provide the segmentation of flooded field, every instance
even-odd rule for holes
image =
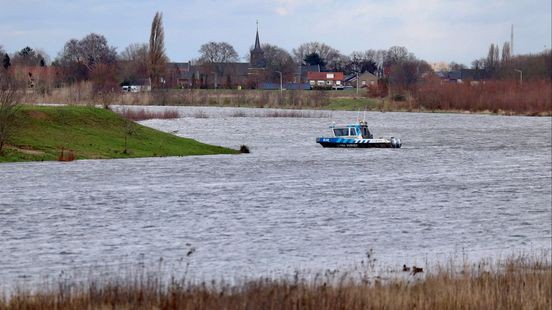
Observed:
[[[375,137],[401,137],[402,149],[324,149],[315,143],[315,138],[328,133],[330,122],[347,123],[357,120],[357,112],[306,111],[287,115],[263,114],[267,110],[183,107],[177,108],[183,118],[142,121],[145,125],[208,143],[237,148],[244,143],[250,148],[251,154],[212,156],[79,161],[68,163],[53,162],[1,164],[0,171],[0,280],[5,285],[54,277],[67,272],[86,274],[95,270],[109,271],[128,268],[152,267],[168,274],[187,274],[202,279],[268,275],[292,272],[296,269],[317,270],[359,263],[370,249],[381,264],[391,266],[447,259],[454,256],[476,259],[550,249],[552,214],[551,118],[448,114],[392,113],[367,113],[366,118]]]

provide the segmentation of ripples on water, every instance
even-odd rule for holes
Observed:
[[[260,110],[208,108],[179,108],[185,119],[143,121],[145,125],[209,143],[237,148],[243,143],[250,147],[252,154],[117,160],[89,160],[66,163],[21,163],[0,165],[0,278],[5,283],[73,270],[89,271],[97,266],[154,266],[162,256],[166,273],[181,272],[187,262],[191,273],[202,278],[264,275],[301,269],[317,270],[358,263],[371,248],[382,264],[399,265],[462,255],[475,259],[551,248],[551,118],[447,114],[366,113],[373,136],[397,136],[403,140],[403,149],[324,149],[315,143],[315,137],[325,134],[331,121],[347,123],[357,119],[355,112],[326,112],[305,117],[281,118],[257,117]],[[196,252],[186,256],[192,247]]]

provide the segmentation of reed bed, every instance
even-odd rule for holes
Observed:
[[[115,111],[125,118],[134,121],[139,121],[151,119],[171,119],[180,118],[180,115],[178,111],[173,109],[166,109],[162,111],[153,111],[141,108],[142,109],[134,109],[123,108]]]
[[[517,81],[487,81],[480,83],[463,83],[459,84],[455,83],[446,83],[437,80],[423,83],[413,94],[414,99],[418,108],[430,110],[455,110],[477,112],[489,111],[494,113],[513,114],[536,115],[552,115],[552,82],[548,80],[526,81],[522,85]]]
[[[169,89],[135,93],[121,92],[117,90],[103,93],[95,91],[91,82],[81,82],[62,88],[54,88],[46,92],[28,92],[24,102],[33,103],[97,104],[107,106],[111,104],[132,105],[163,105],[249,107],[266,108],[316,109],[329,107],[340,101],[348,101],[360,99],[356,92],[344,91],[300,90],[287,90],[282,92],[278,90],[186,89]],[[377,100],[371,109],[385,111],[456,111],[487,112],[516,115],[552,115],[552,83],[550,79],[524,81],[522,86],[517,80],[493,81],[485,81],[478,83],[450,83],[436,79],[424,81],[409,91],[397,101],[394,95],[382,100]],[[367,95],[364,90],[362,96]],[[345,108],[351,106],[350,102]]]
[[[312,110],[276,110],[260,111],[256,111],[252,113],[247,113],[242,110],[236,110],[229,115],[232,117],[259,117],[276,118],[280,117],[285,118],[329,118],[333,115],[328,112]]]
[[[134,105],[171,105],[194,106],[206,106],[263,107],[282,108],[286,107],[301,108],[314,108],[328,105],[331,97],[336,96],[333,92],[315,91],[301,91],[289,90],[284,92],[265,90],[231,90],[177,89],[158,90],[150,92],[129,93],[116,91],[103,94],[94,92],[91,83],[82,83],[53,90],[48,94],[35,95],[31,94],[25,100],[30,103],[53,103],[76,104],[111,104]]]
[[[235,284],[227,284],[223,282],[195,283],[190,281],[173,279],[164,282],[158,277],[148,275],[124,279],[109,279],[92,280],[83,283],[62,281],[49,289],[30,291],[19,289],[0,298],[0,309],[290,309],[523,309],[550,309],[552,296],[552,271],[548,254],[544,257],[519,257],[497,262],[459,265],[449,264],[439,265],[428,271],[416,273],[403,272],[399,269],[388,279],[371,274],[370,267],[363,265],[366,269],[343,273],[327,271],[312,278],[297,273],[292,278],[276,279],[262,278]]]

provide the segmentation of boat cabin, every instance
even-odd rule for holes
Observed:
[[[336,126],[334,125],[331,127],[335,137],[348,138],[372,139],[373,137],[369,130],[366,122],[359,122],[358,124],[341,126]]]

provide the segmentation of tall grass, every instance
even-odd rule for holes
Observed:
[[[320,111],[298,110],[277,110],[259,111],[255,111],[251,113],[247,113],[242,110],[236,110],[229,115],[232,117],[256,117],[279,118],[279,117],[286,118],[327,118],[331,117],[331,113]]]
[[[0,309],[193,309],[459,309],[550,309],[552,296],[552,272],[549,257],[541,258],[519,257],[493,263],[482,262],[478,264],[464,265],[445,264],[436,266],[432,271],[415,275],[396,270],[394,276],[387,278],[368,274],[370,270],[361,274],[324,272],[312,278],[297,273],[293,278],[275,279],[263,278],[236,284],[227,284],[223,282],[193,283],[189,281],[173,279],[166,282],[155,276],[141,276],[128,279],[103,279],[84,282],[62,282],[50,289],[37,290],[33,292],[20,289],[10,294],[0,298]]]
[[[284,92],[276,91],[248,90],[219,90],[187,89],[179,90],[175,89],[165,90],[158,90],[150,92],[130,93],[116,91],[108,94],[96,94],[89,83],[81,83],[66,87],[52,90],[49,95],[39,96],[28,96],[27,102],[34,103],[98,104],[104,104],[109,99],[109,104],[154,105],[174,105],[197,106],[271,107],[276,108],[288,107],[293,108],[306,108],[321,107],[329,104],[330,97],[335,96],[334,92],[314,91],[301,91],[289,90]]]
[[[477,112],[488,111],[496,113],[536,115],[542,114],[547,115],[552,114],[552,83],[550,80],[528,81],[521,86],[518,81],[488,81],[476,84],[464,83],[459,84],[455,83],[447,83],[437,80],[422,83],[419,88],[412,93],[417,106],[422,109],[435,110],[456,110]]]
[[[115,111],[125,118],[131,120],[136,121],[140,121],[150,119],[173,119],[180,117],[179,111],[172,109],[165,109],[162,111],[154,111],[143,109],[144,108],[138,109],[134,109],[123,108]]]

